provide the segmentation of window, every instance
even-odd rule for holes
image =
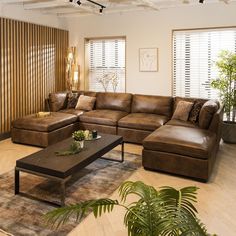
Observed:
[[[86,39],[86,70],[87,74],[86,79],[86,87],[88,90],[95,91],[123,92],[125,92],[125,37],[118,37],[120,38],[97,39]]]
[[[173,92],[174,96],[211,98],[217,98],[218,94],[216,90],[212,89],[210,85],[211,80],[217,77],[217,69],[214,64],[221,50],[229,50],[236,53],[236,28],[223,28],[221,29],[217,29],[174,31],[173,34]]]

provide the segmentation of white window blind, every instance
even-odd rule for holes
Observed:
[[[86,51],[87,57],[86,63],[87,73],[87,85],[89,90],[96,91],[122,92],[125,92],[125,37],[120,38],[104,39],[92,39],[86,41]]]
[[[214,64],[221,50],[228,50],[236,53],[236,28],[223,28],[221,29],[191,30],[181,31],[174,31],[173,34],[173,92],[174,96],[211,98],[218,98],[218,92],[210,87],[211,80],[217,78],[218,71]]]

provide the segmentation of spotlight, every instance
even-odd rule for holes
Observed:
[[[204,3],[204,0],[199,0],[199,3]]]
[[[77,2],[78,5],[81,5],[81,1],[79,0]]]
[[[103,12],[103,8],[102,6],[99,10],[99,13],[102,14]]]
[[[73,1],[74,0],[70,0],[68,1],[72,3]]]

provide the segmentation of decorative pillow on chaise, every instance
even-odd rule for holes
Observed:
[[[199,119],[199,115],[202,107],[204,103],[205,102],[200,101],[196,101],[193,106],[190,112],[189,117],[189,121],[191,121],[193,123],[197,123]]]
[[[193,103],[192,102],[180,101],[179,101],[176,108],[174,113],[172,117],[172,119],[182,120],[183,121],[187,121],[189,117],[189,114],[193,106]]]

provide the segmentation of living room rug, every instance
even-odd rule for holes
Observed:
[[[0,229],[16,236],[40,235],[61,236],[68,234],[72,229],[78,225],[72,220],[56,231],[45,224],[42,217],[47,212],[56,208],[51,205],[18,195],[14,196],[14,172],[13,170],[0,176]],[[109,197],[119,186],[123,182],[136,170],[141,166],[141,157],[135,154],[125,153],[125,161],[121,163],[100,159],[97,160],[85,168],[68,181],[66,192],[66,204],[71,204],[86,200]],[[59,200],[60,194],[58,184],[50,180],[24,173],[21,173],[20,191],[38,197],[51,201]],[[114,158],[120,158],[120,151],[114,150],[105,155],[105,157]]]

